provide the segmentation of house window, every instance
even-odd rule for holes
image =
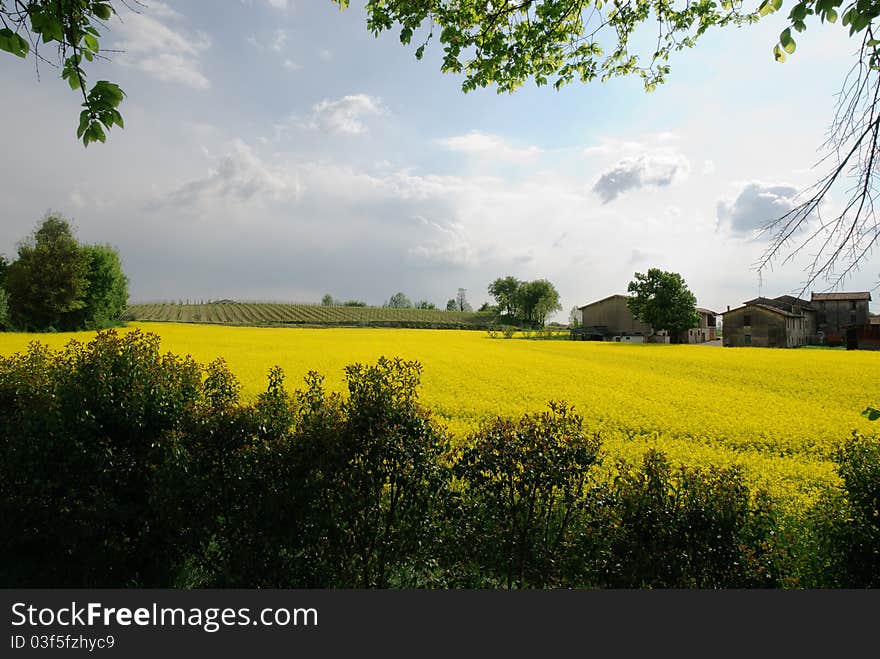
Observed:
[[[744,345],[751,345],[751,338],[752,338],[750,334],[745,334],[744,337]]]
[[[850,301],[850,309],[851,311],[855,311],[856,309],[856,302],[857,301],[854,300]]]
[[[744,314],[743,318],[743,322],[744,326],[750,326],[751,324],[751,315],[749,314]]]
[[[856,314],[855,313],[851,313],[850,316],[850,324],[856,324],[857,320]]]

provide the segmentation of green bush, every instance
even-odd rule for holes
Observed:
[[[8,328],[8,295],[5,290],[0,285],[0,330],[4,330]]]
[[[595,571],[590,580],[597,585],[616,588],[658,587],[727,588],[777,585],[780,578],[780,555],[772,541],[776,524],[775,513],[767,495],[752,496],[739,468],[672,468],[663,454],[652,449],[646,453],[641,468],[620,464],[614,480],[595,489],[590,500],[588,533],[583,537],[585,558]]]
[[[320,375],[310,372],[303,389],[288,394],[280,368],[270,371],[267,389],[251,403],[240,400],[240,385],[221,358],[204,368],[190,359],[159,353],[159,337],[135,331],[122,336],[108,330],[86,345],[74,342],[56,353],[34,342],[25,353],[0,358],[0,583],[4,587],[150,586],[155,587],[695,587],[880,587],[880,441],[855,434],[836,455],[842,486],[831,489],[807,516],[782,518],[764,493],[750,491],[739,468],[673,468],[662,454],[649,450],[640,466],[624,464],[598,472],[599,439],[584,432],[582,419],[565,404],[552,402],[547,412],[491,421],[453,452],[447,434],[418,403],[419,363],[382,358],[372,365],[355,364],[346,369],[347,395],[326,392]]]
[[[872,588],[880,587],[880,440],[875,436],[867,437],[854,433],[834,456],[843,485],[826,493],[811,517],[814,543],[811,559],[813,585],[825,587]]]
[[[470,438],[469,445],[457,458],[452,470],[462,487],[462,515],[455,527],[461,538],[457,559],[454,563],[466,586],[544,587],[564,584],[566,579],[560,568],[571,552],[570,533],[582,506],[590,470],[597,462],[599,439],[583,432],[582,419],[563,403],[551,403],[549,412],[524,416],[517,420],[498,418]]]
[[[5,586],[99,586],[158,585],[166,582],[167,553],[174,542],[173,530],[164,528],[159,518],[164,512],[149,505],[155,473],[178,446],[179,434],[184,431],[199,401],[201,370],[191,359],[158,354],[159,337],[133,332],[122,337],[112,332],[101,333],[88,345],[72,342],[56,355],[34,342],[25,354],[0,359],[0,478],[0,578]]]

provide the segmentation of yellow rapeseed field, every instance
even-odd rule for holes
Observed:
[[[673,460],[691,464],[742,464],[754,482],[795,503],[811,500],[822,485],[836,479],[830,458],[835,448],[855,430],[871,435],[880,429],[859,415],[866,406],[880,404],[880,353],[835,350],[727,349],[702,346],[632,345],[570,341],[491,338],[484,332],[443,330],[327,329],[254,328],[164,323],[131,323],[135,327],[161,335],[163,349],[191,355],[204,364],[222,355],[239,378],[248,397],[265,388],[267,370],[276,363],[285,370],[289,390],[299,387],[307,370],[323,372],[328,388],[343,389],[343,366],[356,362],[371,362],[383,355],[419,360],[423,367],[421,400],[460,438],[491,415],[513,415],[542,409],[548,400],[567,400],[583,415],[589,428],[603,435],[606,455],[637,460],[648,446],[660,448]],[[37,335],[0,333],[0,355],[24,350],[33,339],[59,348],[72,338],[87,341],[91,333]]]

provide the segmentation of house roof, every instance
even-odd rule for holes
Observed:
[[[587,304],[578,308],[582,309],[616,298],[623,298],[628,299],[629,296],[624,295],[620,294],[614,294],[593,302]]]
[[[746,303],[742,306],[722,313],[721,315],[723,316],[731,313],[738,312],[751,307],[756,307],[787,317],[795,317],[799,318],[804,315],[800,313],[794,313],[780,307],[752,301]]]
[[[872,299],[869,292],[842,292],[838,293],[812,293],[812,301],[829,301],[852,300],[866,300],[871,301]]]
[[[794,308],[799,307],[805,310],[812,311],[816,310],[809,301],[788,295],[784,295],[773,298],[760,297],[746,301],[742,304],[748,305],[751,304],[771,306],[782,310],[794,313]]]
[[[699,313],[707,314],[712,315],[718,315],[717,312],[707,309],[706,308],[696,307],[696,311]]]
[[[782,295],[773,299],[776,301],[795,306],[799,306],[809,310],[815,310],[810,301],[789,295]]]

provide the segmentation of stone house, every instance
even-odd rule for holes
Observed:
[[[796,347],[815,342],[816,324],[816,313],[810,302],[790,296],[781,296],[777,298],[768,298],[760,297],[743,303],[741,307],[722,313],[724,326],[723,345],[728,347],[745,346],[770,347]]]
[[[716,339],[717,318],[718,314],[708,309],[697,307],[696,309],[700,318],[698,326],[682,333],[681,338],[681,343],[702,343]]]
[[[845,341],[847,328],[856,325],[869,325],[869,312],[868,308],[871,297],[869,292],[843,292],[839,293],[812,293],[811,301],[817,312],[817,328],[819,335],[823,342],[829,345],[841,345]]]
[[[572,338],[583,340],[602,340],[635,343],[640,342],[654,342],[665,343],[669,342],[669,337],[665,331],[657,331],[634,316],[627,305],[628,295],[615,294],[578,308],[582,316],[582,327],[572,332]],[[700,317],[699,327],[683,332],[679,340],[684,343],[701,343],[715,338],[716,324],[716,314],[710,310],[697,307]]]
[[[627,304],[628,296],[616,294],[580,307],[582,318],[582,326],[577,334],[572,337],[584,340],[614,340],[614,337],[647,337],[655,334],[650,326],[636,318],[629,309]]]

